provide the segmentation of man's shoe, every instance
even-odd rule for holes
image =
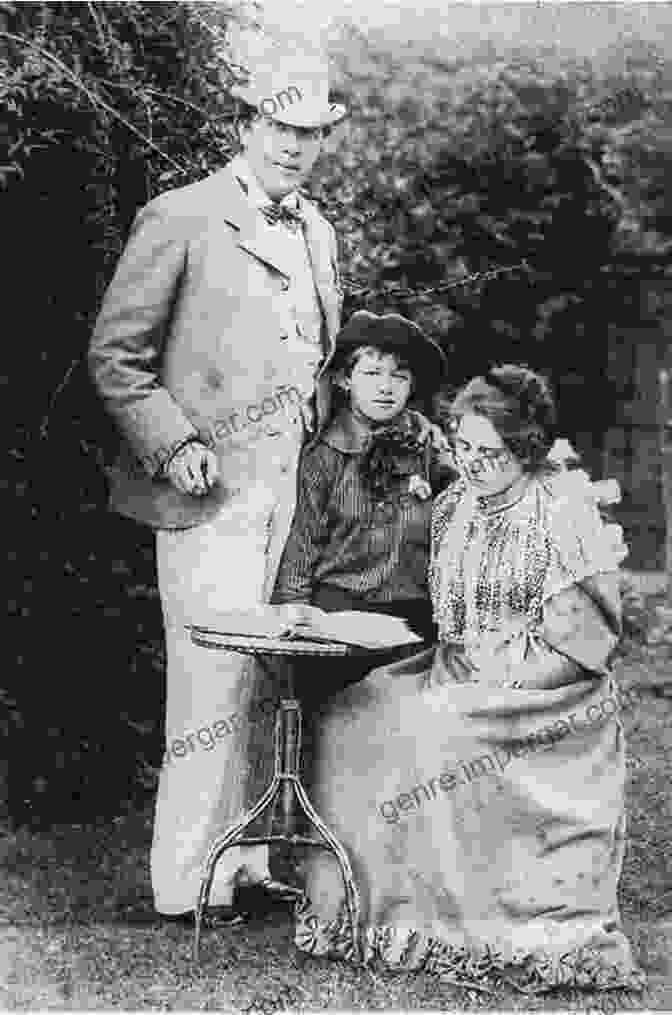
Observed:
[[[204,911],[202,919],[202,926],[206,929],[221,929],[239,926],[244,923],[246,918],[245,914],[233,906],[215,906]]]
[[[239,926],[245,922],[245,915],[233,906],[215,906],[206,908],[202,917],[202,929],[222,929]],[[162,914],[162,919],[170,922],[177,923],[193,928],[195,924],[195,911],[189,911],[184,913],[173,915]]]
[[[296,901],[304,896],[304,892],[300,889],[289,884],[273,879],[270,875],[260,880],[248,882],[247,887],[263,892],[270,899],[278,901]]]
[[[268,876],[258,880],[246,880],[237,886],[236,902],[241,910],[251,918],[262,919],[270,915],[280,907],[284,909],[289,905],[294,905],[305,896],[301,890]]]

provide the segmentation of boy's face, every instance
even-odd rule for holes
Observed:
[[[240,136],[246,159],[264,191],[273,200],[280,200],[303,184],[310,173],[323,145],[323,128],[292,127],[272,120],[264,116],[258,116],[248,125],[240,126]]]
[[[350,375],[342,378],[341,385],[349,395],[350,405],[354,415],[374,423],[387,423],[394,419],[405,408],[412,391],[413,377],[410,369],[400,366],[396,356],[370,348],[361,351]]]

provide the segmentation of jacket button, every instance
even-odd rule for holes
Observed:
[[[290,288],[290,283],[288,279],[284,278],[283,278],[281,282],[281,290],[284,292],[288,292]]]
[[[279,337],[281,341],[287,341],[289,337],[288,333],[286,332],[282,332]]]

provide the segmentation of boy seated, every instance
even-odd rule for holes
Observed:
[[[338,334],[331,374],[334,387],[334,411],[331,423],[304,449],[299,469],[297,506],[291,532],[283,555],[273,597],[275,603],[316,606],[326,611],[359,610],[403,617],[410,628],[428,642],[433,641],[434,629],[427,585],[432,497],[442,467],[430,443],[419,442],[421,416],[408,408],[411,398],[429,400],[444,379],[446,360],[441,348],[412,322],[395,313],[380,315],[358,310]],[[338,663],[342,679],[334,684],[334,666],[320,667],[320,691],[325,694],[362,677],[371,667],[390,660],[379,656],[373,661],[353,659]]]

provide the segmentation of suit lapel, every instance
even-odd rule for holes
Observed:
[[[226,218],[238,231],[238,246],[289,278],[291,266],[281,230],[268,224],[247,201],[243,192],[231,169],[227,166],[221,172],[222,190],[219,197]],[[302,200],[300,205],[306,221],[305,236],[313,275],[321,307],[325,318],[327,335],[327,360],[333,352],[334,340],[340,324],[340,300],[335,269],[331,259],[328,225],[309,202]]]
[[[221,198],[225,219],[238,230],[237,245],[280,273],[289,276],[291,264],[287,255],[287,248],[283,241],[281,230],[271,225],[248,203],[242,190],[232,171],[227,166],[223,171],[223,191]]]
[[[315,283],[326,324],[327,338],[326,359],[330,359],[333,352],[334,340],[340,324],[340,301],[334,267],[331,258],[328,225],[306,201],[302,201],[302,208],[306,221],[305,236]]]
[[[283,236],[281,230],[266,223],[262,216],[252,212],[251,217],[252,221],[245,227],[241,229],[238,241],[239,246],[281,273],[289,277],[291,268],[291,259],[287,255],[287,247],[283,240]]]
[[[329,227],[313,207],[302,201],[302,207],[306,221],[305,236],[317,292],[324,316],[326,339],[323,364],[316,380],[315,391],[315,404],[318,433],[331,417],[331,382],[325,371],[333,356],[336,336],[340,326],[341,306],[341,296],[338,282],[337,265],[332,263]]]

